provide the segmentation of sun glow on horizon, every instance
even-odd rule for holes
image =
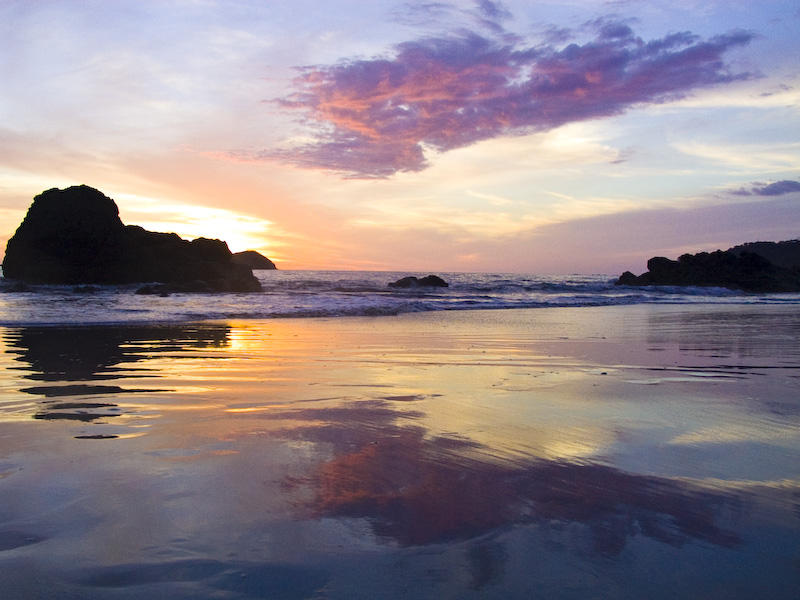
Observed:
[[[256,250],[265,254],[276,254],[275,249],[283,244],[270,239],[270,230],[274,227],[271,221],[250,215],[243,214],[227,209],[185,204],[171,201],[167,202],[160,200],[132,194],[116,194],[122,220],[127,224],[135,224],[152,231],[175,233],[186,239],[195,239],[200,237],[221,239],[226,242],[232,253],[247,250]]]

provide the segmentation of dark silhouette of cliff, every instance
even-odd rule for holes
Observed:
[[[648,271],[638,276],[628,271],[622,274],[615,284],[635,286],[712,286],[757,293],[800,292],[800,240],[783,242],[757,242],[734,247],[726,251],[705,252],[680,256],[677,261],[662,257],[651,258],[647,263]]]
[[[156,282],[173,285],[178,292],[184,285],[196,290],[242,292],[260,291],[261,287],[250,268],[233,262],[231,253],[224,241],[202,238],[189,241],[181,239],[177,234],[151,232],[136,226],[121,223],[115,202],[94,188],[82,185],[61,190],[54,188],[36,196],[24,220],[8,243],[2,267],[6,278],[41,284],[114,284]]]
[[[766,259],[776,266],[786,268],[796,267],[800,268],[800,239],[794,240],[778,242],[754,242],[736,246],[727,251],[738,256],[746,252],[756,254]]]

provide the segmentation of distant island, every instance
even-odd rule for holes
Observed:
[[[258,268],[276,268],[272,261],[253,251],[233,255],[225,242],[217,239],[200,238],[190,241],[180,238],[177,234],[152,232],[135,225],[123,225],[116,203],[101,192],[84,184],[63,189],[52,188],[35,197],[22,223],[8,242],[2,266],[4,277],[33,284],[106,284],[149,283],[163,284],[159,291],[222,292],[256,292],[262,289],[249,264],[258,261]]]
[[[238,252],[233,254],[232,259],[234,263],[243,265],[253,270],[276,270],[277,268],[273,261],[254,250],[245,250],[247,251]]]
[[[800,239],[780,242],[756,242],[739,245],[724,251],[706,252],[682,255],[676,260],[660,257],[651,258],[647,264],[648,271],[638,276],[628,271],[622,274],[616,282],[617,285],[639,286],[711,286],[756,293],[800,292]]]

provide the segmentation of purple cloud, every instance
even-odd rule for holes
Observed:
[[[478,10],[488,18],[496,20],[501,20],[510,19],[514,16],[505,7],[501,2],[489,0],[478,0],[477,3]]]
[[[506,33],[502,25],[501,21],[509,20],[514,17],[501,3],[489,0],[479,0],[477,3],[477,12],[482,25],[499,34]]]
[[[800,192],[800,182],[791,180],[782,180],[768,184],[755,183],[750,190],[743,188],[730,193],[739,196],[749,196],[753,195],[764,196],[777,196],[795,192]]]
[[[800,182],[789,180],[784,180],[758,187],[754,187],[753,191],[756,195],[765,196],[776,196],[794,192],[800,192]]]
[[[455,3],[443,2],[406,3],[394,15],[394,20],[399,23],[412,26],[430,28],[431,24],[439,22],[448,24],[449,30],[457,29],[459,22],[469,23],[469,27],[476,27],[489,30],[492,34],[508,35],[501,22],[513,19],[513,15],[501,2],[489,0],[476,0],[471,8],[465,8]]]
[[[435,37],[399,44],[393,57],[349,61],[306,68],[296,80],[296,93],[276,101],[282,107],[302,113],[307,123],[319,125],[315,142],[291,148],[260,152],[255,158],[278,160],[303,167],[331,170],[349,177],[378,178],[426,168],[425,149],[444,152],[496,137],[550,130],[568,123],[618,115],[636,105],[665,103],[681,98],[699,88],[751,78],[751,73],[731,73],[722,58],[727,51],[750,42],[754,34],[740,30],[706,39],[684,31],[645,43],[626,23],[602,21],[594,41],[559,48],[547,45],[527,47],[506,37],[499,41],[468,31],[452,37]],[[507,16],[501,4],[487,1],[477,5],[484,17],[497,21]]]

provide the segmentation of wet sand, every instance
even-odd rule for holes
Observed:
[[[0,597],[17,598],[686,598],[795,598],[800,585],[800,315],[793,306],[638,306],[426,313],[396,317],[251,321],[152,327],[13,328],[0,331]]]

